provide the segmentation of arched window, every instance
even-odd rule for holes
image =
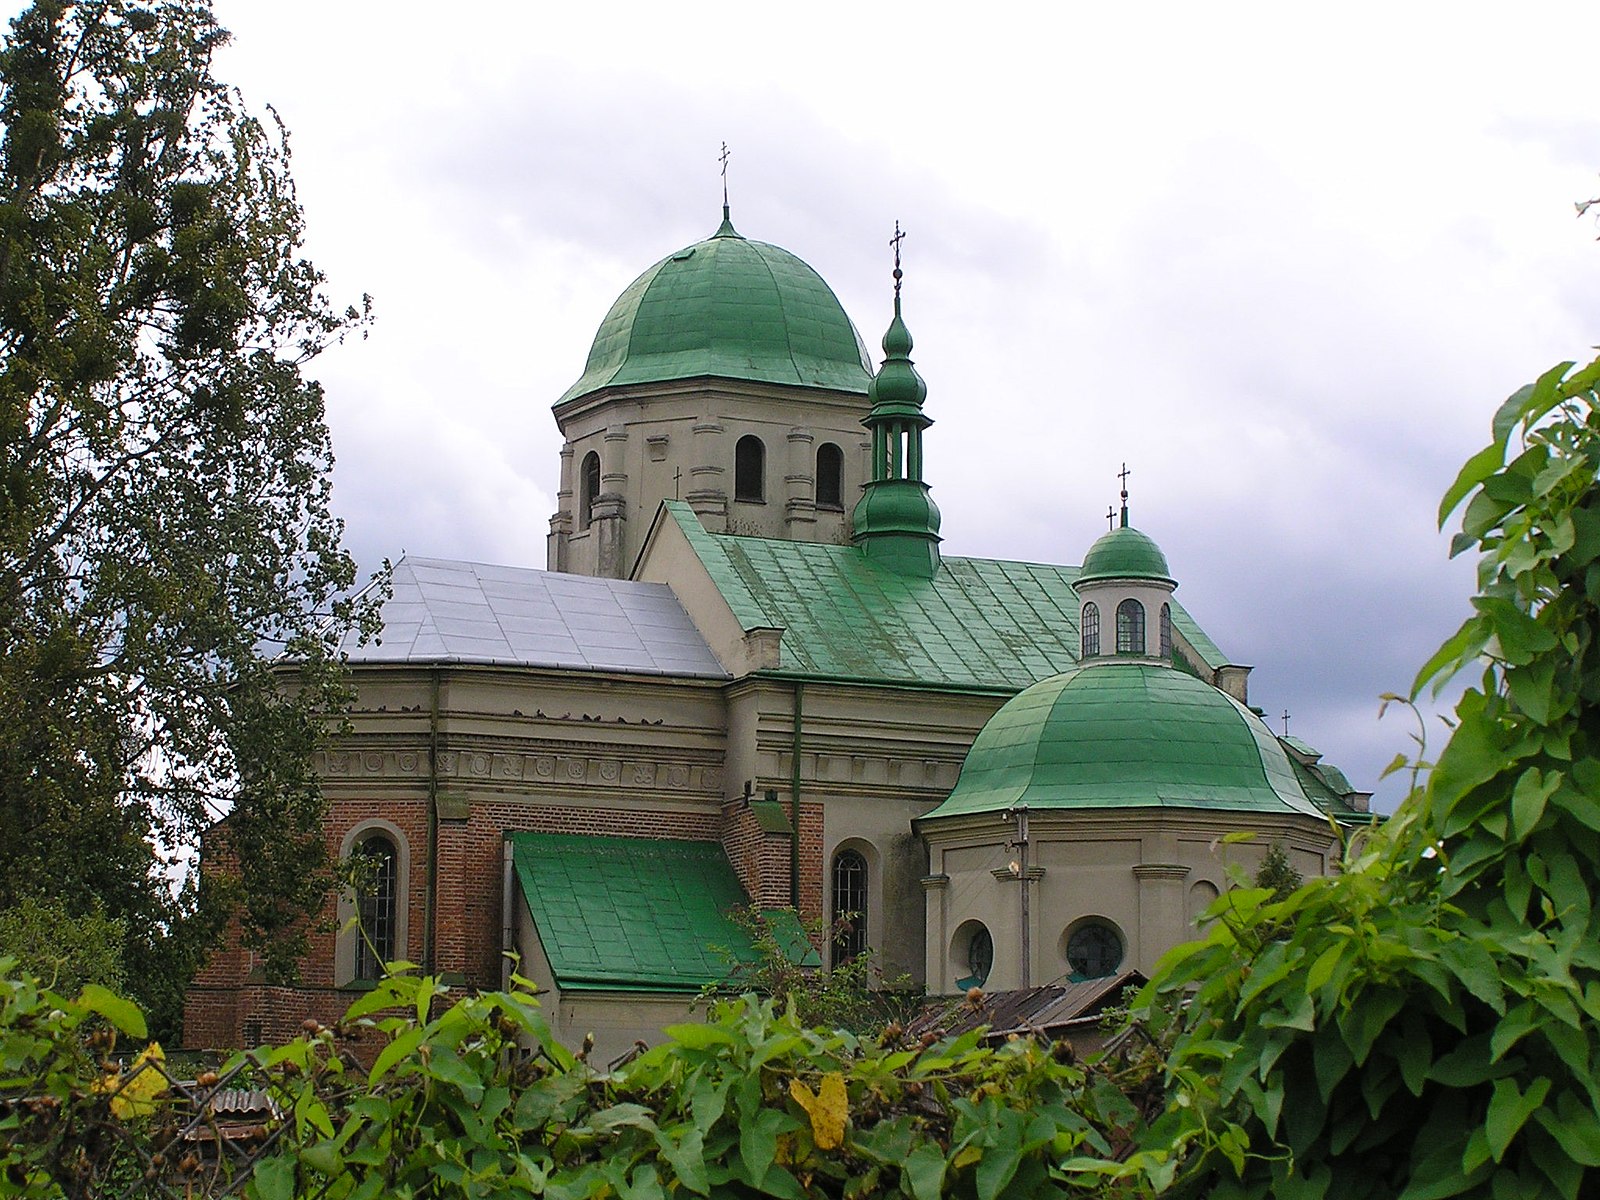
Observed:
[[[385,964],[397,958],[398,855],[394,844],[386,834],[378,833],[366,836],[357,847],[356,853],[361,869],[357,892],[358,937],[355,949],[355,978],[360,979],[377,979],[383,976]]]
[[[1092,657],[1100,654],[1100,618],[1098,606],[1091,601],[1083,606],[1081,621],[1081,657]]]
[[[1108,925],[1098,921],[1088,921],[1077,927],[1068,937],[1065,954],[1073,980],[1080,980],[1098,978],[1111,975],[1120,967],[1123,956],[1122,940],[1116,931]]]
[[[1160,611],[1159,622],[1159,634],[1160,656],[1164,658],[1170,658],[1173,649],[1171,614],[1170,604],[1163,604]]]
[[[765,450],[760,439],[752,435],[746,435],[737,441],[735,455],[735,500],[747,502],[764,502]]]
[[[1117,654],[1143,655],[1146,649],[1145,626],[1145,609],[1139,601],[1130,598],[1122,601],[1118,606],[1116,614],[1117,628]]]
[[[834,918],[833,963],[838,966],[850,961],[865,951],[867,944],[868,873],[865,858],[855,850],[843,849],[834,857],[832,876],[832,909]]]
[[[580,470],[578,516],[578,526],[580,530],[589,528],[592,517],[592,507],[599,494],[600,486],[600,461],[598,453],[591,451],[583,458]]]
[[[825,443],[818,447],[816,459],[816,505],[821,508],[842,509],[842,475],[843,453],[839,446],[831,443]]]

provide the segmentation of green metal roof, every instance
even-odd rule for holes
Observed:
[[[516,873],[558,986],[565,990],[599,990],[695,992],[728,976],[728,959],[712,947],[723,946],[740,959],[751,956],[751,940],[726,914],[749,902],[720,844],[690,841],[510,832]]]
[[[831,289],[809,265],[780,247],[743,238],[726,219],[717,233],[656,263],[630,285],[612,306],[594,338],[583,376],[558,400],[557,405],[607,387],[708,376],[836,390],[866,395],[872,372],[865,345]]]
[[[1154,541],[1142,532],[1124,524],[1099,538],[1085,555],[1078,578],[1080,582],[1110,578],[1146,578],[1172,582],[1166,558]]]
[[[716,534],[706,531],[685,502],[666,501],[667,517],[677,522],[743,629],[783,628],[779,671],[803,676],[964,689],[1012,691],[1077,665],[1079,602],[1073,590],[1075,567],[945,556],[933,578],[919,578],[876,566],[858,547]],[[1173,624],[1213,668],[1227,660],[1178,605],[1173,604]]]
[[[1007,810],[1019,806],[1040,810],[1161,807],[1323,816],[1306,794],[1284,749],[1258,717],[1220,690],[1187,674],[1162,665],[1104,662],[1067,672],[1030,686],[1000,708],[977,736],[952,795],[923,819]]]

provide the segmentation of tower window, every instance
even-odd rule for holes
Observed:
[[[736,445],[735,460],[735,497],[737,501],[761,503],[765,500],[764,490],[765,456],[764,446],[760,439],[751,434],[740,438]]]
[[[818,447],[816,459],[816,505],[821,508],[842,509],[842,476],[843,454],[839,446],[832,443],[825,443]]]
[[[1160,611],[1159,622],[1159,641],[1161,657],[1168,658],[1172,655],[1173,645],[1171,609],[1169,604],[1163,604]]]
[[[580,471],[578,515],[578,526],[580,530],[587,529],[592,521],[592,508],[600,489],[600,461],[598,453],[591,451],[582,460]]]
[[[1081,635],[1081,657],[1092,657],[1100,654],[1100,617],[1098,607],[1094,602],[1084,604],[1082,611],[1080,631]]]
[[[355,976],[359,979],[378,979],[383,975],[385,964],[397,958],[397,937],[398,860],[394,843],[384,834],[373,834],[362,840],[356,852],[363,868],[363,877],[357,895],[359,931],[355,955]]]
[[[833,960],[835,967],[849,962],[865,951],[868,896],[867,864],[863,856],[855,850],[844,849],[835,856],[832,873],[832,894],[835,925],[833,939]]]
[[[1116,610],[1117,632],[1117,654],[1144,655],[1146,647],[1144,606],[1138,601],[1130,598],[1122,601]]]

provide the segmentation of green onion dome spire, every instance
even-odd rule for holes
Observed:
[[[927,388],[909,356],[914,342],[901,312],[901,273],[899,244],[903,237],[897,222],[895,239],[895,289],[893,317],[882,341],[885,357],[867,392],[872,407],[863,422],[872,434],[872,476],[855,508],[852,521],[853,539],[872,561],[896,573],[931,578],[939,569],[940,514],[923,479],[922,433],[933,422],[922,410]]]

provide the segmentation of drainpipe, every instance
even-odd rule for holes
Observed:
[[[803,683],[797,679],[794,685],[794,696],[791,759],[791,818],[792,832],[791,839],[790,888],[791,904],[798,915],[800,907],[799,889],[800,859],[799,847],[801,812],[800,790],[803,712]]]
[[[436,938],[438,843],[439,822],[438,811],[438,771],[441,680],[439,669],[434,667],[430,672],[430,706],[428,756],[428,819],[426,908],[423,950],[423,968],[426,973],[433,974]]]
[[[502,930],[501,991],[509,991],[513,966],[511,955],[517,951],[514,915],[514,873],[513,846],[508,832],[503,836]]]
[[[1021,902],[1021,987],[1026,988],[1031,987],[1031,932],[1028,863],[1028,809],[1024,806],[1017,809]]]

